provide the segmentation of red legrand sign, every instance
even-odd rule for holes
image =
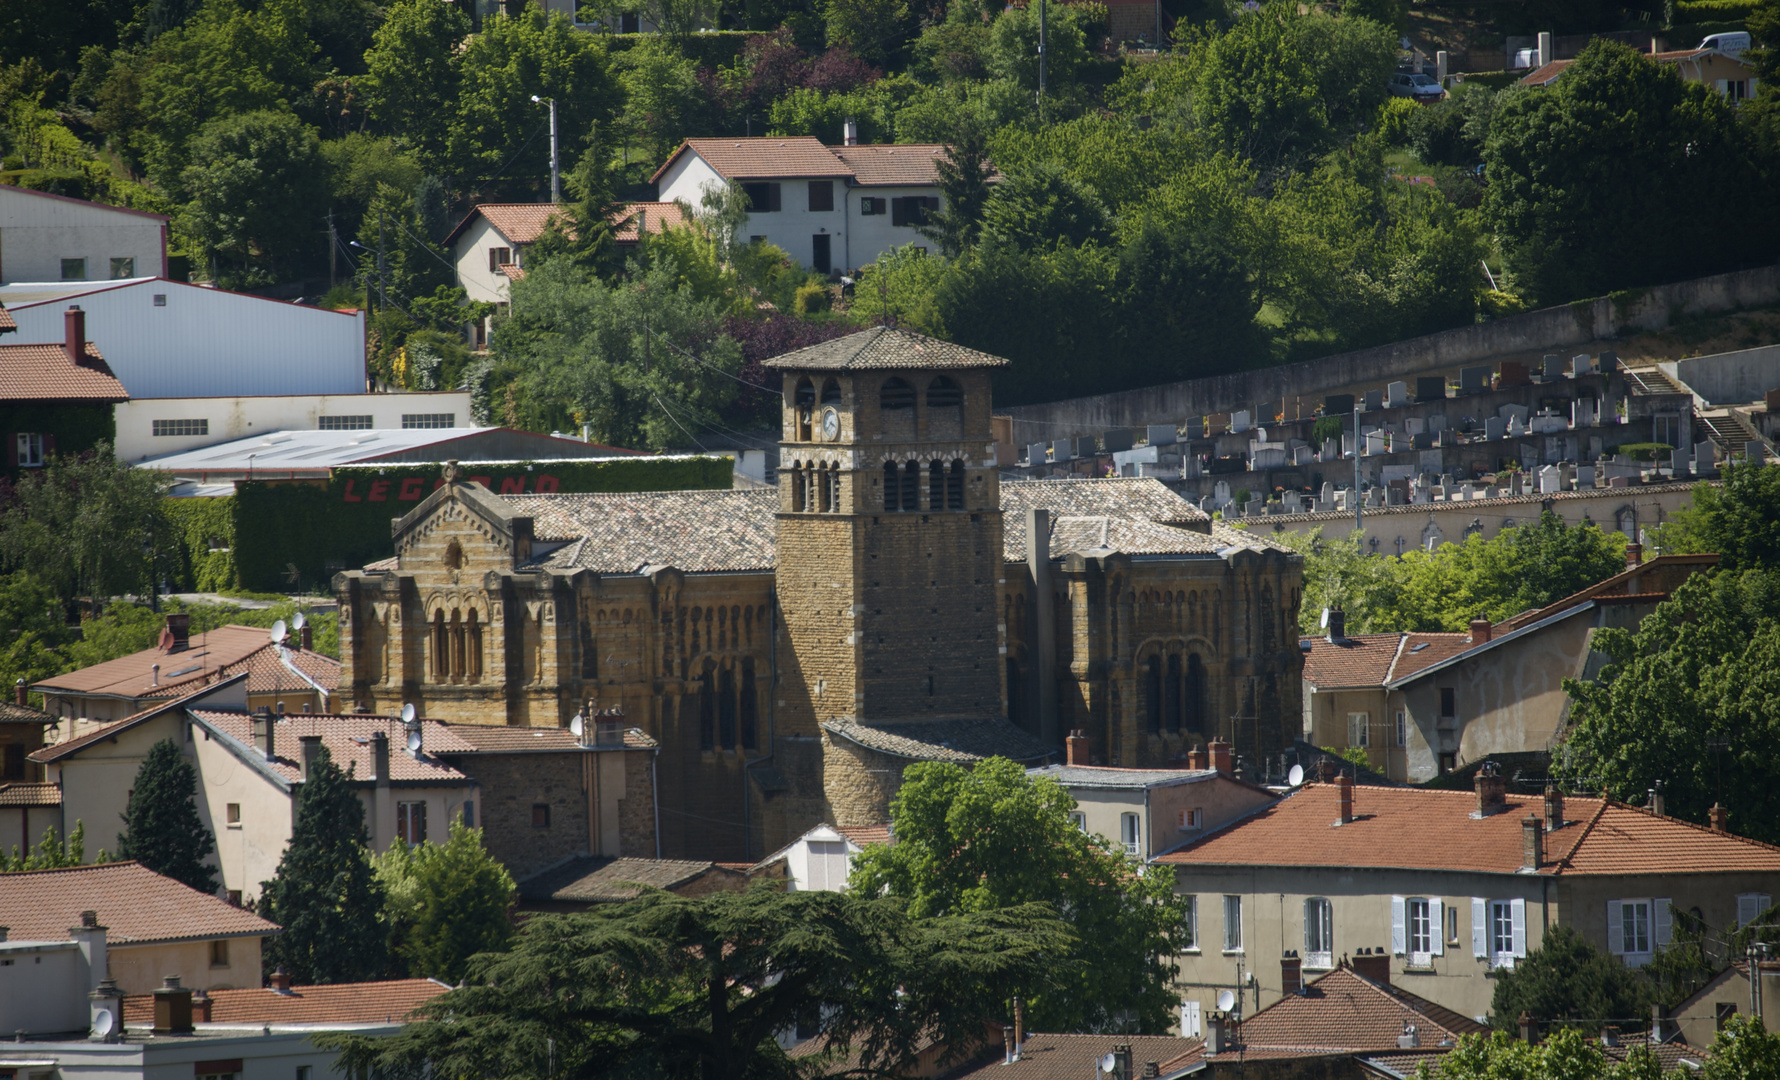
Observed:
[[[424,477],[389,478],[347,477],[343,484],[343,501],[347,503],[396,501],[405,502],[421,500],[426,494],[444,484],[444,478],[433,479],[429,487]],[[560,478],[546,474],[539,474],[528,491],[527,482],[533,478],[522,476],[502,477],[498,482],[488,476],[471,476],[464,479],[479,484],[497,494],[550,494],[560,492]]]

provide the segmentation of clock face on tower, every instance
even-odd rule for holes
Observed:
[[[838,412],[835,408],[829,407],[823,410],[820,421],[822,433],[826,439],[831,441],[838,438],[840,423]]]

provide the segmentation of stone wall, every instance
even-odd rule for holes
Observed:
[[[484,847],[517,878],[524,878],[563,858],[589,852],[588,794],[584,782],[582,752],[555,754],[475,754],[456,759],[481,783],[482,805],[478,823],[484,830]],[[533,826],[533,805],[541,802],[549,807],[548,827]]]

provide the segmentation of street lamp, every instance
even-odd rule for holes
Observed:
[[[549,107],[550,131],[551,201],[553,205],[561,202],[558,145],[557,109],[554,98],[545,99],[533,94],[530,99],[534,103],[547,103]]]

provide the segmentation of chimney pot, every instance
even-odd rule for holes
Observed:
[[[291,994],[292,977],[285,967],[279,966],[269,977],[270,988],[277,992],[283,994]]]
[[[1232,748],[1230,743],[1221,739],[1212,739],[1209,745],[1209,766],[1222,774],[1229,775],[1232,771]]]
[[[167,614],[165,627],[161,639],[161,648],[166,652],[184,651],[189,645],[189,613],[175,612]]]
[[[1709,809],[1709,815],[1712,832],[1722,834],[1728,833],[1728,810],[1721,805],[1716,803]]]
[[[92,910],[83,910],[81,914],[82,928],[95,929],[99,927],[96,911]]]
[[[1288,952],[1281,960],[1282,993],[1286,995],[1293,995],[1301,993],[1303,988],[1302,969],[1302,959]]]
[[[1529,1011],[1523,1011],[1518,1018],[1518,1024],[1522,1041],[1530,1044],[1537,1043],[1537,1024]]]
[[[1626,568],[1634,568],[1640,565],[1642,560],[1642,547],[1641,543],[1634,541],[1627,544],[1626,549]]]
[[[313,651],[313,628],[306,622],[300,631],[300,648],[306,651]]]
[[[1648,807],[1654,816],[1661,817],[1665,816],[1665,802],[1663,788],[1663,782],[1659,780],[1654,787],[1649,790]]]
[[[1147,1080],[1155,1080],[1159,1075],[1159,1063],[1154,1061],[1149,1061],[1144,1063],[1142,1071],[1142,1076]]]
[[[1013,1027],[1005,1024],[1002,1029],[1004,1042],[1004,1064],[1010,1064],[1016,1060],[1016,1044]]]
[[[1203,771],[1208,767],[1206,752],[1201,744],[1195,744],[1188,752],[1188,770]]]
[[[1334,784],[1336,790],[1338,805],[1338,818],[1334,825],[1343,825],[1351,823],[1354,819],[1354,805],[1353,778],[1343,775],[1336,777]]]
[[[1329,610],[1327,633],[1327,640],[1331,643],[1338,643],[1346,640],[1345,629],[1345,615],[1343,610],[1337,607]]]
[[[1015,1050],[1017,1057],[1025,1039],[1025,1007],[1023,999],[1016,996],[1013,1000],[1013,1006]]]
[[[23,708],[27,706],[28,694],[26,680],[22,677],[15,679],[14,690],[15,703],[18,707]]]
[[[189,1034],[193,1033],[192,1002],[192,991],[181,986],[179,975],[167,975],[163,987],[153,992],[154,1012],[153,1033],[164,1035]]]
[[[843,124],[843,144],[850,147],[858,145],[858,124],[855,118],[846,118]]]
[[[299,741],[301,749],[302,778],[306,781],[312,777],[319,765],[323,749],[321,735],[310,734],[299,736]]]
[[[1486,817],[1506,809],[1506,779],[1500,775],[1493,762],[1486,762],[1479,768],[1474,781],[1474,788],[1477,799],[1477,817]]]
[[[1564,801],[1562,793],[1554,785],[1547,787],[1544,796],[1545,820],[1545,828],[1548,833],[1562,827],[1564,823]]]
[[[65,312],[65,348],[70,362],[78,366],[86,366],[86,332],[84,311],[77,305],[72,305]]]
[[[1544,862],[1542,822],[1539,818],[1530,814],[1523,818],[1523,870],[1538,870]]]
[[[194,1021],[204,1023],[212,1022],[212,1001],[207,991],[202,989],[194,991],[193,998]]]
[[[387,734],[383,732],[374,732],[371,737],[373,779],[381,786],[388,784],[390,771],[389,742]]]
[[[1086,766],[1090,764],[1090,741],[1083,730],[1072,730],[1066,738],[1066,764],[1073,766]]]
[[[1382,949],[1368,950],[1362,949],[1350,958],[1350,966],[1354,973],[1380,985],[1387,986],[1391,983],[1390,962],[1390,954]]]
[[[268,710],[263,708],[251,718],[255,746],[267,761],[275,760],[275,720]]]
[[[1491,640],[1492,626],[1488,618],[1480,614],[1470,621],[1470,644],[1474,646],[1487,643]]]

